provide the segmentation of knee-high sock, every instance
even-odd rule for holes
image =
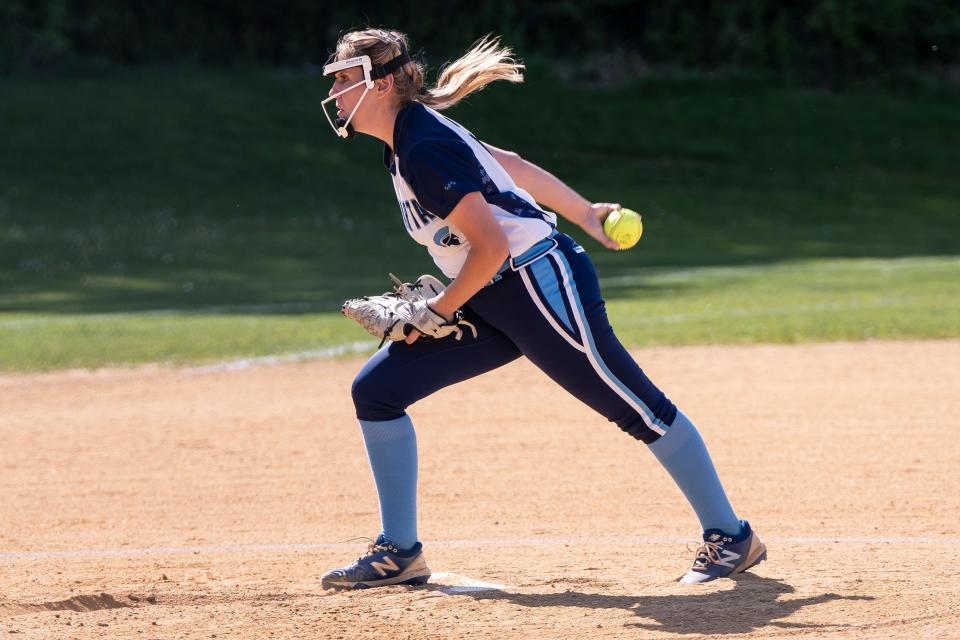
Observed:
[[[409,416],[405,415],[388,421],[371,421],[359,420],[378,493],[383,536],[402,549],[408,549],[418,542],[416,504],[418,460],[415,431]]]
[[[651,444],[649,448],[675,481],[696,513],[703,529],[718,529],[730,535],[737,535],[741,529],[740,523],[726,495],[705,445],[698,431],[686,416],[678,410],[676,417],[666,434]]]

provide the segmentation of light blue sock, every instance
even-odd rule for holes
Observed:
[[[388,421],[359,421],[378,492],[383,536],[402,549],[408,549],[418,542],[416,504],[418,463],[415,430],[408,415]]]
[[[705,445],[698,431],[688,418],[680,410],[666,434],[651,444],[649,448],[672,477],[687,499],[699,519],[703,529],[717,529],[734,536],[740,533],[741,525],[724,491]]]

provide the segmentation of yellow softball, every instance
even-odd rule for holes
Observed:
[[[634,246],[642,236],[643,228],[641,215],[630,209],[621,208],[610,213],[604,222],[603,227],[605,234],[610,238],[617,242],[621,250],[628,249]]]

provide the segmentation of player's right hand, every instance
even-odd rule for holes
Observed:
[[[603,227],[603,223],[610,214],[612,212],[621,208],[620,203],[593,203],[584,214],[579,225],[582,229],[608,249],[617,250],[620,248],[617,242],[608,237],[604,232]]]

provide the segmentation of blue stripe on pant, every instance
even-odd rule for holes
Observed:
[[[501,280],[477,293],[464,309],[465,316],[478,327],[478,338],[465,335],[462,340],[419,340],[413,345],[394,343],[382,349],[367,362],[353,383],[353,397],[360,420],[391,420],[403,415],[408,406],[440,389],[491,370],[524,355],[562,387],[634,437],[649,444],[664,434],[676,415],[676,408],[645,374],[619,342],[608,322],[596,274],[589,257],[565,234],[557,234],[558,248],[517,272],[507,271]]]

